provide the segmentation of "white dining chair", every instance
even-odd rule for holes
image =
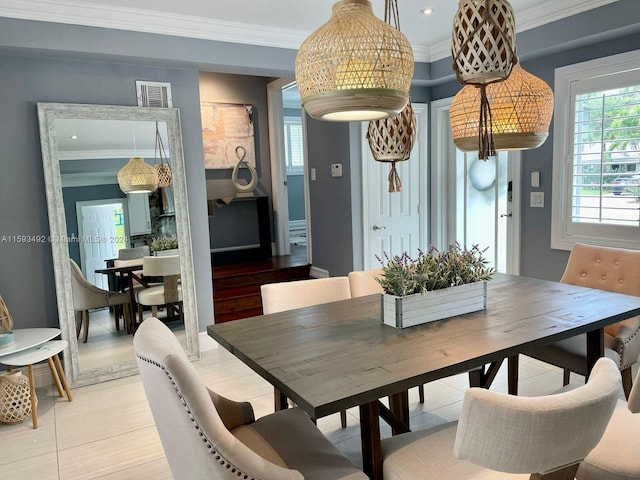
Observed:
[[[444,479],[467,480],[566,480],[573,479],[580,463],[599,442],[612,414],[621,391],[621,381],[617,367],[611,359],[601,358],[593,368],[588,383],[573,390],[543,397],[520,397],[478,388],[467,389],[458,422],[449,423],[425,430],[395,436],[382,441],[383,459],[383,475],[385,480]]]
[[[178,254],[169,256],[149,256],[143,257],[143,275],[145,278],[162,277],[162,284],[152,284],[144,288],[139,288],[136,292],[136,300],[139,306],[138,311],[139,323],[143,322],[143,306],[150,306],[152,311],[152,316],[157,317],[158,307],[164,305],[167,307],[167,317],[170,314],[176,314],[183,322],[182,295],[182,289],[179,281],[180,271],[180,262]]]
[[[640,480],[640,370],[639,370],[629,396],[628,403],[620,399],[600,441],[581,464],[576,475],[577,480]]]

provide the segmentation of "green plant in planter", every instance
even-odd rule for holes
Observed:
[[[381,277],[377,278],[385,293],[400,297],[427,291],[437,290],[491,279],[495,272],[493,268],[487,266],[488,262],[483,255],[485,250],[481,250],[476,244],[469,249],[463,248],[457,243],[450,245],[448,250],[442,252],[431,246],[426,254],[420,250],[417,259],[412,259],[406,252],[401,255],[390,258],[385,254],[386,262],[377,257],[383,266]]]
[[[153,252],[157,251],[168,250],[178,248],[178,241],[176,237],[161,237],[153,239],[150,244],[150,250]]]

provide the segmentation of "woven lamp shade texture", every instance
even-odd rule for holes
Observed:
[[[158,177],[158,188],[165,188],[171,185],[172,181],[172,174],[171,170],[169,166],[165,164],[157,164],[152,168],[154,168]]]
[[[303,42],[297,54],[295,64],[295,75],[303,106],[312,118],[335,121],[359,121],[374,120],[397,114],[405,107],[409,98],[408,94],[414,69],[413,51],[406,37],[399,30],[374,16],[369,0],[342,0],[334,4],[331,18]]]
[[[394,116],[379,120],[369,122],[367,134],[367,139],[375,161],[388,162],[403,161],[409,159],[416,139],[416,118],[410,101],[402,112]]]
[[[145,163],[143,159],[139,157],[132,157],[126,165],[118,172],[117,177],[120,188],[124,193],[146,193],[155,191],[158,187],[158,174],[153,167]]]
[[[516,150],[537,148],[546,140],[550,123],[553,113],[554,96],[552,90],[546,82],[527,72],[517,64],[507,80],[487,86],[487,95],[491,109],[493,134],[496,150]],[[454,142],[459,149],[465,151],[473,151],[478,149],[478,114],[480,107],[480,89],[470,85],[462,88],[454,98],[450,110],[450,121]]]
[[[452,36],[452,48],[453,68],[460,83],[478,85],[487,84],[506,79],[517,61],[515,35],[515,19],[512,7],[507,0],[460,0],[457,12],[454,17]]]

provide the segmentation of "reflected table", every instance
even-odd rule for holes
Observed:
[[[408,389],[428,382],[473,370],[472,383],[478,386],[489,384],[502,360],[541,346],[586,332],[589,369],[604,352],[604,326],[640,314],[640,297],[631,296],[524,277],[498,274],[488,283],[488,298],[486,310],[400,330],[381,323],[380,295],[357,298],[207,326],[208,334],[275,387],[279,393],[276,403],[286,408],[286,397],[290,398],[313,418],[320,418],[355,406],[359,407],[364,472],[374,479],[382,479],[382,460],[379,417],[392,426],[394,434],[409,430]],[[385,396],[390,396],[389,408],[378,401]]]
[[[145,287],[149,286],[148,285],[147,281],[141,276],[135,273],[143,269],[142,262],[141,264],[113,267],[109,267],[101,269],[96,269],[95,273],[105,274],[110,277],[119,274],[124,278],[129,292],[130,302],[131,321],[127,328],[127,333],[133,333],[135,329],[135,322],[137,307],[135,296],[134,281],[136,281]]]

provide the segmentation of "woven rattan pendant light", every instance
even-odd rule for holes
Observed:
[[[553,111],[554,96],[552,89],[541,79],[525,71],[520,65],[516,65],[507,80],[487,86],[486,93],[491,109],[492,120],[491,125],[496,150],[517,150],[537,148],[546,140]],[[479,130],[477,113],[480,109],[481,97],[480,89],[473,86],[466,86],[454,97],[450,110],[450,122],[454,141],[459,150],[472,151],[477,149]]]
[[[158,177],[158,188],[165,188],[171,185],[172,181],[172,173],[169,165],[165,163],[166,156],[162,140],[158,126],[158,121],[156,124],[155,157],[160,157],[160,164],[153,165]]]
[[[303,42],[297,54],[295,64],[295,76],[304,109],[314,118],[333,121],[363,121],[379,119],[399,113],[407,104],[409,90],[414,68],[413,52],[406,38],[400,31],[374,16],[370,0],[341,0],[334,4],[331,18]]]
[[[368,143],[375,160],[381,162],[391,162],[391,168],[388,178],[390,193],[402,191],[402,183],[396,168],[396,162],[408,160],[414,145],[416,136],[416,118],[410,100],[399,114],[390,117],[369,122],[367,134]],[[399,30],[399,18],[397,0],[385,0],[385,21]]]
[[[143,159],[139,157],[132,157],[126,165],[118,172],[117,177],[120,188],[124,193],[151,193],[158,189],[158,173],[153,167],[145,163]]]
[[[491,108],[486,96],[486,86],[492,83],[504,81],[510,74],[517,61],[515,38],[515,20],[512,7],[507,0],[460,0],[453,24],[452,39],[452,48],[453,68],[460,83],[479,86],[480,99],[479,108],[474,115],[478,117],[478,151],[480,160],[495,155],[495,147],[492,132],[492,115]]]
[[[463,84],[484,85],[506,79],[517,62],[515,40],[515,20],[512,8],[508,0],[460,0],[454,19],[452,37],[452,49],[453,67],[459,82]]]

